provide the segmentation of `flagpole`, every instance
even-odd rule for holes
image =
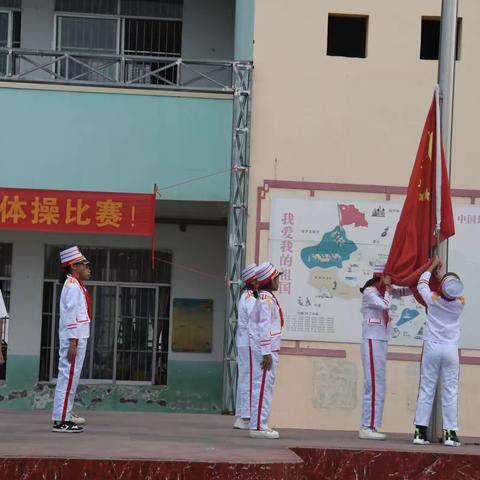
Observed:
[[[441,203],[437,200],[441,199],[441,187],[438,183],[441,178],[441,165],[437,156],[441,154],[438,130],[440,127],[444,148],[447,168],[450,178],[451,170],[451,163],[454,93],[457,40],[458,0],[442,0],[439,55],[438,76],[438,92],[437,115],[441,122],[441,128],[437,120],[437,133],[436,172],[437,182],[436,189],[437,235],[439,235],[441,212]],[[432,417],[429,428],[429,436],[434,442],[442,438],[443,432],[440,396],[440,384],[438,386],[432,411]],[[442,270],[446,271],[448,260],[448,245],[446,241],[439,244],[438,251],[443,265]]]
[[[436,170],[436,193],[435,197],[436,205],[436,223],[435,232],[437,239],[437,246],[440,242],[441,214],[442,202],[442,173],[441,150],[441,143],[439,140],[441,137],[440,103],[439,85],[437,84],[435,88],[436,116],[436,150],[435,154]]]

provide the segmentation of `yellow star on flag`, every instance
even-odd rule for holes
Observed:
[[[430,192],[427,190],[425,190],[425,192],[419,194],[419,201],[429,201],[430,199]]]

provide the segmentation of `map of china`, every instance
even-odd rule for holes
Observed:
[[[345,229],[340,226],[336,226],[333,230],[324,234],[319,244],[315,246],[305,248],[301,250],[301,256],[302,260],[307,267],[311,269],[316,267],[325,268],[325,269],[334,267],[338,268],[342,268],[342,262],[349,260],[352,253],[359,249],[353,241],[347,239]]]

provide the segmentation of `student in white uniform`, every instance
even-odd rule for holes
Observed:
[[[250,422],[252,394],[252,358],[249,340],[249,323],[250,317],[258,297],[257,289],[256,272],[257,264],[251,264],[244,269],[241,274],[241,279],[245,286],[238,304],[238,321],[236,335],[237,357],[238,376],[236,402],[236,419],[233,427],[237,429],[248,430]]]
[[[61,262],[66,274],[66,279],[61,293],[60,304],[59,339],[60,345],[58,375],[55,393],[52,419],[54,423],[51,431],[62,433],[78,433],[83,431],[83,427],[78,425],[86,421],[80,417],[72,418],[72,408],[74,403],[75,395],[85,356],[86,349],[90,331],[91,309],[91,303],[89,294],[84,284],[91,276],[90,264],[77,247],[73,247],[60,252]]]
[[[390,277],[386,276],[382,278],[384,265],[378,263],[375,267],[374,277],[368,281],[360,290],[362,294],[362,305],[361,310],[363,317],[361,350],[364,375],[364,382],[361,427],[358,438],[372,440],[384,440],[386,435],[378,431],[382,424],[386,384],[386,369],[388,346],[391,328],[388,311],[390,310],[392,299],[411,294],[410,288],[392,288]]]
[[[279,277],[281,273],[270,263],[266,262],[258,266],[256,273],[259,291],[259,297],[250,320],[249,327],[250,344],[252,353],[252,404],[250,424],[250,437],[255,438],[278,439],[280,434],[268,426],[279,356],[283,319],[282,311],[274,293],[279,287]]]
[[[2,350],[1,345],[3,337],[4,323],[5,320],[9,318],[9,316],[6,308],[1,290],[0,291],[0,365],[4,365],[5,361]]]
[[[443,425],[443,441],[446,446],[461,446],[460,442],[457,436],[458,424],[458,393],[459,359],[458,346],[460,335],[460,316],[464,309],[463,284],[458,276],[453,273],[447,273],[441,279],[438,269],[441,265],[439,258],[435,256],[431,265],[425,273],[421,276],[417,287],[427,307],[427,318],[424,333],[424,342],[422,354],[419,392],[416,409],[414,443],[420,445],[428,444],[426,432],[429,423],[438,380],[441,379],[441,394]],[[440,281],[440,294],[431,291],[429,284],[433,271]]]

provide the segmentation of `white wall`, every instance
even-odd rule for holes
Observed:
[[[157,249],[167,249],[173,252],[172,287],[171,298],[201,298],[214,299],[213,349],[211,354],[172,353],[169,358],[180,360],[219,361],[223,359],[225,296],[226,227],[188,226],[186,232],[181,232],[177,225],[162,225],[157,227],[156,244]],[[2,242],[13,243],[12,287],[11,292],[9,338],[9,354],[38,356],[40,352],[40,337],[41,333],[45,244],[75,244],[89,246],[102,246],[150,249],[150,239],[142,237],[56,234],[36,232],[2,232]],[[191,268],[214,275],[215,279],[191,272],[179,266]]]

